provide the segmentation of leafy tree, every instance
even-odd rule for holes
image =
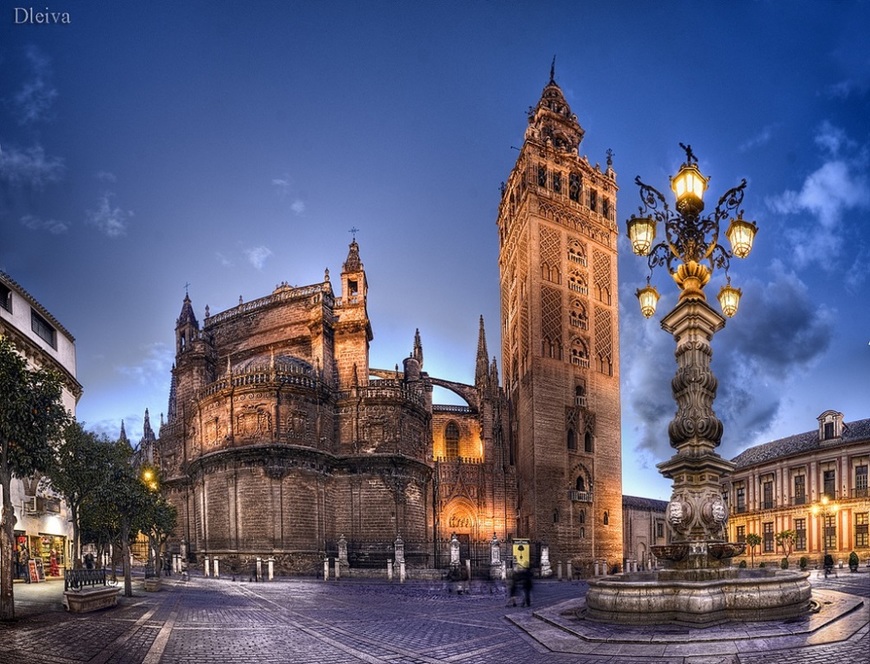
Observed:
[[[47,480],[52,489],[63,496],[69,508],[73,529],[73,549],[74,567],[81,568],[81,512],[84,503],[97,489],[105,473],[106,464],[112,451],[110,441],[106,438],[84,430],[83,424],[73,421],[65,428],[63,440],[57,450],[54,462],[47,474]]]
[[[11,497],[12,476],[25,477],[46,471],[51,465],[56,446],[70,417],[61,402],[62,386],[60,377],[52,371],[29,369],[26,361],[7,338],[0,336],[0,486],[3,506],[0,515],[0,561],[11,561],[13,557],[14,525],[15,520]],[[0,620],[14,620],[13,566],[7,563],[0,566]]]
[[[146,533],[149,539],[149,548],[153,553],[155,569],[157,576],[161,575],[161,562],[164,545],[173,532],[177,524],[177,509],[166,500],[161,494],[150,493],[150,504],[143,513],[142,531]]]
[[[795,530],[787,529],[775,534],[775,541],[782,549],[787,566],[789,557],[793,550],[796,540],[797,534]]]
[[[751,533],[746,535],[746,543],[750,548],[751,566],[754,567],[754,549],[761,544],[762,540],[761,536],[754,533]]]

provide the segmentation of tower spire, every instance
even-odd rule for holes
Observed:
[[[549,83],[555,83],[555,67],[556,55],[554,54],[551,65],[550,72],[550,78]]]
[[[485,385],[488,376],[489,360],[486,343],[484,323],[484,319],[481,314],[479,321],[479,334],[476,359],[475,384],[478,387]]]

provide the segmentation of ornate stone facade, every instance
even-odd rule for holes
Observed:
[[[516,490],[513,468],[506,461],[506,412],[495,365],[488,362],[482,319],[475,386],[431,378],[423,369],[423,350],[419,332],[402,369],[385,370],[369,367],[369,344],[373,336],[366,308],[367,282],[356,241],[352,242],[341,275],[341,297],[334,295],[328,272],[321,283],[295,288],[282,283],[269,295],[214,315],[207,310],[201,327],[186,295],[176,326],[176,351],[167,421],[162,424],[154,453],[164,473],[164,488],[180,514],[179,536],[195,556],[216,556],[238,566],[255,557],[275,557],[278,571],[310,573],[322,568],[323,557],[337,557],[340,538],[344,535],[350,567],[381,566],[395,555],[391,546],[401,536],[408,565],[433,568],[447,549],[441,544],[455,532],[468,547],[513,533]],[[432,385],[447,387],[466,399],[467,406],[432,406]]]
[[[573,561],[576,571],[590,575],[593,560],[603,560],[611,567],[622,563],[622,505],[617,283],[616,175],[609,156],[604,172],[577,151],[584,133],[552,75],[537,105],[529,110],[529,123],[517,161],[503,189],[498,219],[504,388],[511,404],[512,457],[517,465],[519,500],[519,535],[549,546],[551,560]]]

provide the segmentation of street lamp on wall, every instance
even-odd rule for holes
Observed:
[[[676,198],[675,209],[671,209],[663,194],[653,187],[642,182],[639,176],[635,180],[640,189],[641,205],[638,216],[632,215],[626,225],[633,252],[640,256],[647,256],[651,276],[654,268],[665,265],[681,291],[680,300],[691,298],[705,300],[703,290],[715,268],[724,269],[728,281],[717,296],[726,317],[736,314],[741,294],[740,289],[732,287],[728,275],[731,257],[744,258],[750,253],[757,230],[755,222],[745,220],[741,209],[746,181],[729,190],[720,198],[714,211],[710,215],[702,216],[704,205],[703,198],[709,179],[702,174],[690,146],[680,144],[686,153],[686,161],[671,179],[671,186]],[[648,318],[654,314],[659,294],[647,279],[647,287],[636,291],[643,315]],[[725,233],[730,245],[730,250],[719,243],[720,225],[727,219],[731,220]],[[664,230],[664,240],[654,245],[659,222]]]
[[[826,579],[833,564],[828,565],[828,528],[827,524],[829,517],[835,515],[839,509],[837,503],[832,503],[827,495],[823,495],[819,503],[812,505],[811,512],[814,517],[822,516],[823,563],[824,571]]]

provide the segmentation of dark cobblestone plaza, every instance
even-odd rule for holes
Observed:
[[[164,580],[161,592],[145,593],[137,580],[133,598],[120,597],[118,607],[87,614],[65,614],[61,602],[63,587],[57,582],[15,586],[17,621],[0,625],[0,663],[41,662],[47,663],[212,664],[235,662],[279,663],[302,662],[337,664],[355,662],[433,663],[437,662],[610,663],[653,662],[657,664],[705,663],[804,664],[839,662],[854,664],[870,661],[868,630],[870,612],[870,573],[864,572],[811,581],[824,608],[825,598],[845,593],[865,599],[842,618],[814,631],[801,633],[796,624],[752,623],[701,630],[672,626],[656,628],[651,638],[606,627],[608,638],[592,644],[546,620],[547,610],[579,623],[563,608],[582,598],[587,586],[582,582],[540,582],[535,586],[532,609],[507,606],[503,587],[480,584],[465,594],[450,593],[446,584],[415,582],[405,584],[349,581],[287,580],[258,583],[196,577],[185,583],[174,576]]]

